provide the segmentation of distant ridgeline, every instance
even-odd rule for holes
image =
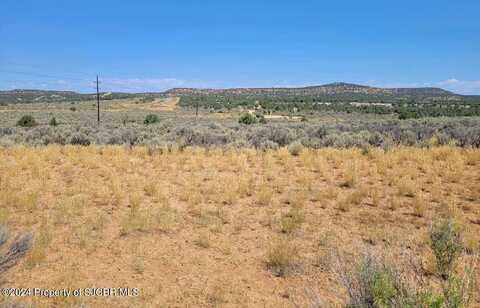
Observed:
[[[264,112],[278,111],[289,112],[297,112],[317,110],[322,111],[328,110],[342,112],[397,113],[400,118],[415,118],[429,116],[471,116],[480,115],[480,96],[468,96],[460,95],[438,88],[380,88],[344,83],[333,83],[327,85],[298,88],[245,88],[223,89],[209,89],[175,88],[164,93],[181,97],[180,105],[184,107],[193,107],[198,105],[204,108],[219,110],[225,109],[229,110],[236,107],[255,108],[260,109]]]
[[[61,91],[39,90],[33,90],[17,89],[19,90],[0,91],[0,105],[10,104],[25,103],[31,104],[32,103],[43,103],[66,102],[84,101],[96,99],[96,94],[83,94],[71,91]],[[132,93],[108,92],[104,92],[99,94],[102,100],[106,100],[138,97],[155,95],[151,93],[144,93],[140,94]]]
[[[254,108],[263,113],[278,112],[300,113],[316,111],[356,112],[387,114],[397,114],[401,119],[431,116],[480,116],[480,96],[468,96],[456,94],[439,88],[379,88],[346,83],[334,83],[326,85],[297,88],[249,88],[213,89],[176,88],[160,93],[125,93],[113,92],[101,93],[101,100],[132,98],[139,99],[139,102],[147,102],[157,97],[172,96],[180,96],[180,106],[187,108],[199,107],[211,110],[230,110],[237,107],[250,109]],[[96,99],[96,94],[82,94],[70,91],[17,90],[0,91],[0,105],[24,103],[44,103],[84,101]]]

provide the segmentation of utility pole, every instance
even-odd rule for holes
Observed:
[[[197,120],[198,116],[199,103],[197,99],[196,105],[196,109],[195,116]]]
[[[96,81],[97,97],[97,124],[100,124],[100,102],[99,89],[99,85],[98,74],[96,77]]]

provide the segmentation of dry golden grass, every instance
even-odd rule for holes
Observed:
[[[34,246],[25,259],[6,276],[7,286],[41,286],[45,288],[94,286],[107,287],[138,287],[141,293],[138,297],[97,297],[69,299],[24,298],[23,302],[46,306],[58,305],[174,307],[221,306],[278,307],[291,306],[290,291],[300,288],[302,279],[314,280],[323,300],[334,306],[344,303],[345,298],[331,269],[330,251],[334,249],[345,255],[357,256],[365,249],[388,250],[391,255],[402,256],[407,248],[426,253],[427,249],[424,239],[432,220],[440,215],[454,218],[468,233],[465,244],[469,253],[478,252],[480,236],[480,150],[445,146],[420,149],[404,147],[393,148],[386,152],[380,149],[325,149],[317,150],[303,149],[295,157],[285,148],[265,152],[248,149],[214,149],[188,148],[181,150],[162,151],[147,147],[93,146],[86,147],[54,146],[35,148],[17,146],[0,149],[0,221],[15,230],[33,230],[36,235]],[[422,265],[428,273],[428,260]]]

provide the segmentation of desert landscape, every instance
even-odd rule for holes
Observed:
[[[122,287],[139,288],[139,297],[55,297],[51,298],[33,297],[17,298],[38,305],[150,306],[265,306],[269,307],[308,306],[317,298],[327,305],[338,306],[344,304],[348,296],[338,277],[338,271],[370,254],[384,257],[409,275],[413,274],[412,261],[420,275],[437,289],[441,282],[429,242],[429,233],[433,222],[451,218],[462,232],[465,248],[461,264],[476,261],[479,239],[480,150],[445,146],[426,148],[396,147],[387,151],[380,149],[369,150],[328,148],[319,150],[292,147],[265,151],[229,148],[179,148],[104,146],[52,146],[38,148],[19,146],[3,148],[0,152],[2,223],[19,232],[32,229],[36,235],[34,245],[24,259],[6,279],[6,284],[17,287],[40,286],[46,289]],[[478,294],[475,290],[472,302],[478,304]]]
[[[0,10],[0,308],[182,307],[357,308],[480,308],[480,42],[479,1],[350,1],[219,1],[110,1],[14,1],[4,0]]]

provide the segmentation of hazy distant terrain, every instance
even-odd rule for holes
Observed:
[[[375,102],[380,100],[391,101],[414,101],[418,102],[437,101],[465,101],[476,100],[480,101],[480,96],[468,96],[456,94],[452,92],[438,88],[427,87],[423,88],[380,88],[340,82],[317,86],[311,86],[299,88],[242,88],[220,89],[178,88],[174,88],[161,93],[121,93],[115,92],[101,93],[102,99],[111,99],[128,98],[145,96],[149,97],[166,95],[183,96],[199,95],[206,96],[212,95],[229,96],[263,97],[278,98],[294,96],[302,96],[314,98],[318,100],[324,100],[337,101],[341,100],[352,101],[370,101]],[[84,94],[68,91],[25,90],[20,89],[18,90],[0,91],[0,103],[28,103],[41,102],[78,101],[94,99],[97,94]]]
[[[96,94],[83,94],[71,91],[34,90],[18,89],[16,90],[0,91],[0,104],[30,103],[61,102],[65,102],[84,101],[96,99]],[[127,93],[105,92],[100,94],[102,100],[107,100],[145,96],[151,96],[146,93],[139,94]]]

